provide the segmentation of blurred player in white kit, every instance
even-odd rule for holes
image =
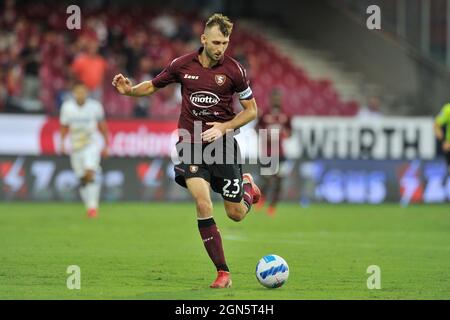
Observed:
[[[71,147],[70,158],[72,167],[75,173],[80,180],[80,195],[86,207],[88,217],[93,218],[97,216],[100,193],[101,186],[96,176],[101,169],[100,164],[101,157],[107,157],[108,135],[108,131],[104,115],[104,111],[101,103],[94,99],[88,98],[88,90],[84,84],[75,84],[72,91],[73,98],[63,103],[60,114],[61,134],[61,153],[66,154],[64,143],[67,134],[70,134]],[[94,136],[98,129],[102,135],[104,140],[104,146],[102,151]]]

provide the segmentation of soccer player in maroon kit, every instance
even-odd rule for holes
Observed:
[[[271,94],[270,109],[261,116],[258,122],[258,129],[264,129],[268,130],[266,137],[267,137],[267,141],[260,139],[265,142],[261,149],[267,157],[278,157],[279,161],[279,168],[281,169],[286,159],[283,145],[283,141],[291,135],[291,125],[289,116],[285,113],[283,111],[281,107],[281,94],[278,89],[274,89]],[[275,215],[277,205],[281,195],[283,176],[280,170],[277,173],[269,176],[263,176],[263,184],[261,188],[262,195],[267,195],[268,187],[273,187],[272,197],[270,201],[267,213],[272,216]],[[257,209],[261,209],[268,198],[262,196],[257,206]],[[274,134],[276,141],[271,140],[272,135],[270,131],[275,130]]]
[[[237,129],[251,121],[257,117],[257,106],[244,69],[238,62],[225,54],[228,46],[233,25],[228,18],[220,14],[214,14],[208,20],[201,38],[202,47],[198,50],[175,59],[154,79],[133,86],[130,80],[121,74],[115,76],[112,83],[120,94],[136,97],[147,96],[172,83],[177,82],[181,84],[182,104],[178,125],[180,139],[177,145],[178,155],[182,158],[181,163],[175,165],[175,181],[189,190],[196,204],[198,227],[207,252],[218,272],[216,280],[211,284],[210,288],[226,288],[231,286],[231,278],[224,254],[221,236],[213,218],[213,207],[210,194],[210,187],[223,197],[225,210],[229,218],[235,221],[243,220],[253,204],[257,203],[261,194],[250,174],[242,174],[239,149],[233,135],[237,133]],[[184,156],[193,150],[194,156],[200,151],[203,157],[205,149],[211,145],[214,147],[225,146],[229,141],[233,142],[231,150],[228,145],[223,154],[216,154],[217,158],[228,158],[231,152],[232,163],[218,161],[211,163],[203,159],[199,162],[191,156]],[[237,114],[233,113],[232,98],[234,92],[238,94],[243,110]]]

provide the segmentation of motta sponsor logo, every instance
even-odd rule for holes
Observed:
[[[213,106],[218,104],[220,101],[219,97],[215,94],[207,91],[197,91],[199,92],[195,92],[190,95],[190,100],[193,105],[200,108],[209,108]]]

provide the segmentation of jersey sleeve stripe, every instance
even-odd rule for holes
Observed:
[[[240,72],[242,77],[244,78],[245,76],[245,74],[240,64],[234,59],[230,57],[230,60],[236,65]]]
[[[175,58],[174,61],[173,59],[169,66],[170,67],[172,67],[175,62],[181,58],[182,57],[177,57],[179,58]]]

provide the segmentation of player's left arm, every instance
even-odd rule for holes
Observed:
[[[66,152],[65,147],[65,141],[67,134],[68,136],[69,130],[69,126],[65,124],[61,124],[60,129],[61,140],[60,145],[60,153],[63,155],[65,155]]]
[[[229,121],[221,123],[217,122],[205,123],[212,126],[202,134],[203,141],[213,141],[220,138],[228,132],[226,131],[233,131],[245,125],[258,117],[258,110],[257,105],[252,93],[245,69],[239,63],[235,62],[236,68],[233,69],[232,78],[235,85],[234,92],[238,93],[240,103],[243,108],[243,110],[237,114],[234,118]]]
[[[227,131],[232,131],[241,127],[245,125],[251,121],[257,118],[258,112],[256,101],[254,98],[239,101],[244,109],[236,115],[232,120],[225,122],[221,123],[217,122],[210,122],[206,124],[213,126],[201,134],[203,141],[213,141],[219,138],[227,133]]]
[[[60,153],[64,156],[66,152],[65,147],[65,140],[70,131],[69,124],[69,120],[67,112],[67,102],[61,106],[60,121],[60,133],[61,137],[60,142]]]
[[[104,140],[104,146],[102,152],[102,157],[107,157],[108,155],[108,143],[109,145],[108,136],[108,129],[107,124],[105,120],[103,120],[98,122],[98,129],[102,136]]]

